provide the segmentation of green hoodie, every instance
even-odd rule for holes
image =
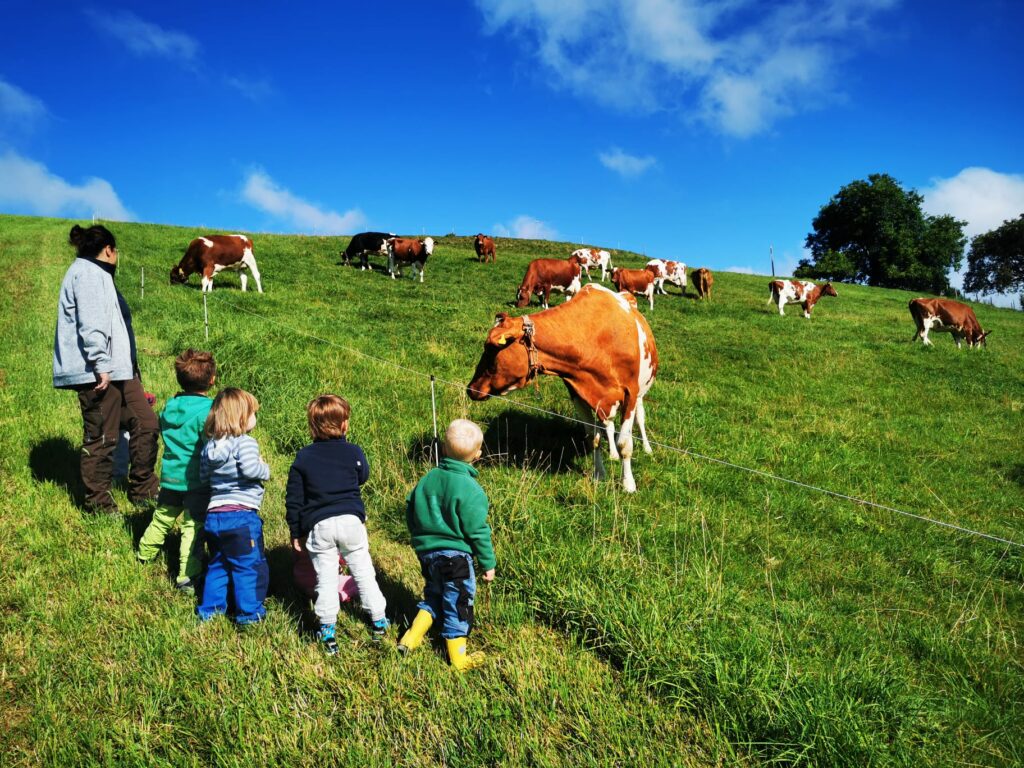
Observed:
[[[452,549],[474,555],[483,571],[495,568],[496,561],[491,539],[491,531],[486,519],[489,503],[486,494],[475,479],[479,473],[470,464],[445,457],[438,467],[431,470],[422,478],[407,498],[406,516],[414,550],[419,556],[435,550]]]
[[[213,402],[208,396],[194,393],[179,393],[167,403],[160,415],[160,426],[164,444],[164,451],[161,468],[161,487],[181,491],[195,490],[201,487],[199,476],[200,453],[206,439],[203,433],[206,418]]]

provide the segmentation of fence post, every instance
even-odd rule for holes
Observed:
[[[435,375],[431,374],[430,377],[431,399],[433,427],[433,441],[432,452],[434,456],[435,466],[439,466],[439,445],[436,406]]]
[[[144,299],[144,265],[140,269],[140,300]]]

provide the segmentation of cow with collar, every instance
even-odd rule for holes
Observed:
[[[658,353],[652,331],[632,295],[615,293],[595,282],[583,287],[573,301],[530,315],[515,318],[500,312],[486,338],[482,355],[466,393],[475,402],[523,388],[541,375],[560,376],[568,391],[580,421],[586,425],[588,439],[595,450],[599,445],[602,432],[608,437],[610,459],[622,461],[623,490],[632,494],[637,488],[631,467],[634,423],[638,426],[644,452],[653,452],[646,433],[644,399],[654,381],[658,368]],[[594,451],[594,474],[599,480],[606,475],[600,451]],[[617,440],[615,426],[616,417],[621,420]]]
[[[256,282],[258,292],[262,294],[261,278],[253,253],[253,244],[251,239],[243,235],[213,235],[192,240],[179,264],[171,269],[170,278],[171,284],[185,284],[192,273],[202,274],[202,292],[212,291],[214,275],[223,270],[233,270],[240,271],[241,291],[247,291],[247,277],[246,270],[250,271]]]

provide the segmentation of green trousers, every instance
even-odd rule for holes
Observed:
[[[179,517],[181,534],[177,583],[182,584],[198,577],[202,571],[202,542],[196,531],[202,530],[209,498],[208,492],[178,492],[162,488],[150,523],[140,540],[137,555],[140,560],[147,562],[156,557]]]

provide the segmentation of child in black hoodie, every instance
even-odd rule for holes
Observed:
[[[326,394],[313,399],[307,407],[309,428],[314,442],[299,451],[289,473],[286,491],[286,515],[294,551],[309,553],[317,576],[317,597],[314,608],[320,623],[319,638],[329,656],[337,653],[335,626],[339,605],[339,554],[343,556],[357,585],[363,609],[369,614],[374,641],[382,640],[390,623],[385,617],[386,601],[377,583],[365,525],[365,509],[359,489],[369,478],[369,465],[360,446],[346,440],[351,409],[347,401],[337,395]]]

